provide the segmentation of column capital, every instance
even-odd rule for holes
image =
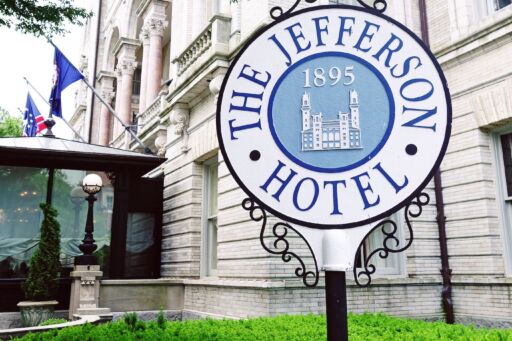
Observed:
[[[118,61],[118,64],[116,69],[116,73],[119,77],[119,73],[121,73],[121,77],[123,75],[128,75],[133,76],[134,73],[138,65],[136,61],[130,58],[123,58]]]
[[[143,25],[139,34],[139,39],[144,46],[145,46],[149,45],[149,41],[150,35],[149,29],[147,25]]]
[[[150,37],[151,36],[163,36],[164,32],[168,25],[168,21],[165,20],[160,18],[148,18],[145,23],[144,26],[146,26],[149,32]]]
[[[112,100],[115,98],[115,92],[112,91],[112,89],[106,89],[101,91],[101,96],[107,103],[111,104]]]
[[[115,68],[114,73],[118,83],[118,85],[121,80],[122,76],[121,68],[120,70],[117,66],[116,69]]]

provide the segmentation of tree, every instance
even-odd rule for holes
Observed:
[[[12,116],[4,109],[0,107],[0,137],[18,137],[22,135],[22,121],[21,117],[16,117]]]
[[[42,36],[51,37],[56,34],[62,34],[67,32],[64,28],[67,23],[83,24],[85,19],[89,17],[91,13],[85,9],[73,6],[73,0],[54,0],[50,1],[40,0],[2,0],[0,3],[0,27],[4,26],[10,28],[14,27],[17,31],[38,36]]]
[[[34,254],[30,262],[28,277],[23,284],[23,289],[27,300],[34,301],[46,301],[55,298],[61,266],[60,259],[60,225],[57,220],[57,211],[48,204],[41,204],[40,206],[43,211],[44,217],[41,227],[41,231],[39,247]]]

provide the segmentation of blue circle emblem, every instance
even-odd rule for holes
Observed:
[[[385,144],[392,130],[395,117],[394,100],[389,86],[380,72],[368,62],[355,56],[339,52],[329,52],[314,55],[306,58],[289,67],[277,82],[272,92],[268,110],[270,130],[275,141],[284,154],[296,163],[310,170],[327,173],[346,171],[362,165],[373,158]]]

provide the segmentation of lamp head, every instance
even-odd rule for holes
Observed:
[[[101,191],[102,187],[102,182],[101,177],[96,174],[89,174],[84,178],[82,186],[83,191],[89,194],[95,194]]]

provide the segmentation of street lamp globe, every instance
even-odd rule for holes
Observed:
[[[83,191],[89,194],[95,194],[101,191],[102,187],[102,181],[101,177],[96,174],[89,174],[84,178],[82,186]]]

